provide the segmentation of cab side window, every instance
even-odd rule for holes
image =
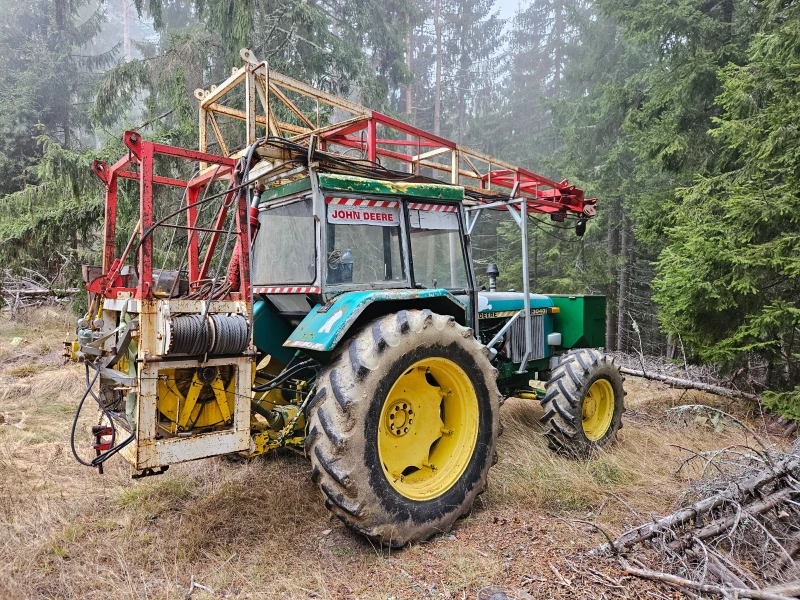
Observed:
[[[456,207],[448,205],[419,205],[411,203],[409,207],[410,239],[415,284],[419,287],[427,288],[464,289],[468,287],[468,282]]]

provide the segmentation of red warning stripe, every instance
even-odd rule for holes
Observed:
[[[320,293],[320,288],[311,286],[286,286],[282,287],[253,287],[255,293],[272,294],[299,294]]]
[[[458,207],[454,205],[434,204],[409,203],[409,208],[412,209],[429,211],[444,212],[456,212]]]
[[[354,199],[330,197],[326,197],[324,201],[328,204],[333,204],[353,206],[377,207],[396,208],[400,205],[398,201],[391,201],[367,199]]]

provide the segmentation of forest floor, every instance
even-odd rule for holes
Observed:
[[[319,493],[310,480],[310,464],[291,452],[242,463],[213,458],[173,467],[164,475],[133,482],[128,466],[116,457],[107,463],[105,476],[76,463],[69,449],[69,433],[73,412],[83,389],[81,366],[61,364],[61,343],[72,319],[65,312],[41,308],[17,322],[0,319],[0,598],[149,599],[187,597],[193,582],[201,584],[190,592],[193,600],[307,598],[338,599],[491,598],[491,586],[502,586],[507,598],[670,598],[684,597],[662,585],[626,576],[612,558],[589,556],[586,551],[606,540],[589,522],[615,534],[640,523],[633,511],[644,517],[667,514],[679,505],[693,471],[677,471],[687,454],[676,446],[702,451],[742,442],[745,434],[733,425],[713,424],[693,415],[678,416],[665,410],[680,404],[707,403],[746,420],[772,442],[785,445],[772,421],[752,412],[758,407],[697,392],[671,389],[658,383],[628,378],[627,411],[618,441],[590,462],[574,462],[552,455],[542,438],[538,403],[510,398],[501,410],[504,432],[499,443],[499,463],[491,470],[489,490],[479,498],[470,516],[460,521],[451,533],[401,551],[380,550],[348,530],[325,510]]]

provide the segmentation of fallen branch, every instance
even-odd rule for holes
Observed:
[[[692,521],[697,515],[706,513],[724,504],[733,502],[743,504],[746,498],[753,495],[761,488],[775,481],[800,469],[800,457],[790,456],[785,459],[776,463],[773,470],[762,472],[738,484],[731,484],[723,491],[679,510],[664,518],[637,527],[623,534],[615,539],[613,544],[606,543],[594,549],[591,553],[603,553],[610,552],[617,553],[649,539],[665,531]]]
[[[195,582],[193,574],[190,579],[190,586],[185,597],[188,598],[192,595],[195,589],[200,589],[208,592],[213,594],[213,590],[209,587],[196,582]]]
[[[694,540],[705,540],[724,532],[743,519],[764,513],[787,501],[794,495],[799,495],[800,491],[785,488],[768,496],[761,500],[752,503],[744,507],[740,513],[716,520],[702,528],[692,532],[682,539],[669,543],[670,550],[681,551],[689,547]],[[786,550],[776,543],[785,554]]]
[[[778,594],[782,594],[794,597],[800,595],[800,580],[794,581],[769,587],[762,590],[763,591]]]
[[[791,597],[776,593],[760,590],[755,590],[746,588],[728,587],[706,584],[670,574],[646,569],[634,568],[624,558],[620,557],[619,559],[625,573],[646,579],[663,582],[675,586],[726,597],[732,597],[750,598],[754,600],[790,600]]]
[[[707,565],[709,572],[717,578],[723,586],[732,586],[741,589],[745,589],[749,586],[732,571],[726,566],[716,557],[712,555],[707,557]]]
[[[0,290],[3,295],[15,295],[19,294],[20,297],[31,296],[35,297],[55,295],[56,296],[64,296],[76,294],[81,291],[77,288],[66,288],[64,289],[38,289],[34,290],[26,289],[12,290],[4,289]]]
[[[758,401],[758,396],[744,392],[716,385],[699,382],[652,373],[621,367],[620,372],[627,375],[635,376],[658,381],[680,387],[699,390],[730,398],[746,399],[754,401]]]

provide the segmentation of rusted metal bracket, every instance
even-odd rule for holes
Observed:
[[[147,477],[160,475],[165,473],[169,469],[169,465],[164,465],[164,466],[153,468],[147,468],[139,472],[131,474],[131,479],[139,479]]]

